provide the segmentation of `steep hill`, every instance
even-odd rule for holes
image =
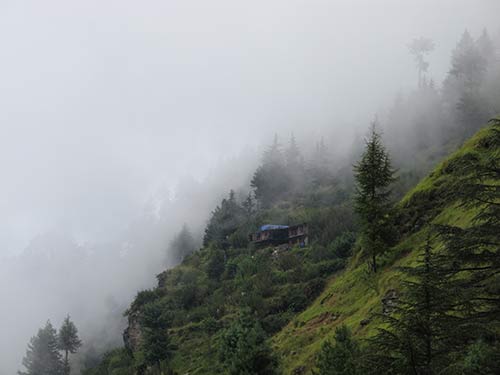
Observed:
[[[220,247],[211,244],[189,256],[178,266],[159,275],[158,287],[152,290],[140,292],[128,311],[129,327],[125,333],[125,349],[119,349],[108,354],[97,368],[87,371],[88,375],[97,375],[114,373],[131,374],[142,365],[143,355],[140,344],[142,338],[141,319],[146,307],[154,305],[162,309],[170,321],[169,333],[173,343],[172,368],[178,374],[222,374],[218,358],[218,344],[221,332],[233,322],[243,309],[250,309],[268,335],[285,374],[306,374],[314,365],[315,356],[324,341],[332,337],[334,328],[341,324],[347,325],[358,338],[365,338],[374,333],[379,323],[375,314],[389,308],[400,292],[400,274],[397,267],[413,264],[432,223],[440,223],[467,226],[474,213],[459,207],[458,203],[449,193],[457,183],[457,177],[451,173],[455,167],[466,161],[475,160],[478,164],[492,158],[500,158],[500,142],[498,138],[498,125],[490,125],[479,132],[452,155],[445,160],[403,198],[396,206],[396,224],[400,235],[396,245],[386,251],[380,262],[380,271],[375,275],[369,272],[363,255],[355,245],[355,230],[349,196],[340,188],[331,190],[330,195],[338,198],[335,204],[328,207],[308,205],[306,199],[294,204],[289,202],[264,211],[242,226],[229,239],[231,244]],[[310,223],[312,244],[305,248],[295,247],[290,250],[270,248],[260,249],[245,243],[245,233],[266,222],[300,223],[306,221]]]
[[[373,334],[378,322],[374,315],[390,305],[392,299],[397,298],[401,277],[398,267],[411,265],[416,259],[416,250],[421,249],[431,224],[447,224],[465,227],[469,224],[474,212],[467,211],[458,206],[456,201],[449,198],[449,191],[456,186],[456,178],[450,172],[459,164],[472,159],[484,162],[492,158],[500,159],[500,141],[497,126],[492,125],[480,131],[457,151],[445,160],[402,199],[397,207],[399,227],[402,237],[398,244],[389,250],[382,262],[383,267],[377,275],[369,274],[367,266],[359,255],[353,258],[345,270],[331,278],[321,295],[303,312],[299,314],[281,331],[272,340],[283,361],[284,373],[302,373],[313,366],[315,356],[322,343],[333,336],[334,328],[341,324],[347,325],[357,337],[364,338]]]

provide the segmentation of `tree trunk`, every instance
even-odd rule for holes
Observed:
[[[65,375],[69,375],[70,373],[68,358],[68,350],[65,350],[65,356],[64,367],[64,371]]]

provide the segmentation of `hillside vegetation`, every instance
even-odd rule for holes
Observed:
[[[497,127],[491,126],[480,131],[458,150],[442,162],[425,178],[402,199],[397,206],[397,219],[402,237],[398,243],[388,251],[383,259],[383,270],[376,274],[369,274],[367,265],[359,254],[352,259],[346,269],[331,278],[321,295],[304,311],[296,316],[283,330],[273,337],[273,344],[283,359],[285,373],[293,373],[295,369],[312,368],[316,356],[323,342],[333,337],[334,328],[343,324],[347,325],[357,337],[364,338],[372,336],[380,325],[380,321],[377,317],[401,288],[401,278],[400,267],[414,265],[418,251],[425,246],[425,239],[434,224],[443,224],[467,227],[476,212],[462,208],[450,193],[460,185],[451,171],[462,163],[470,162],[471,158],[485,163],[492,159],[500,160],[500,144]]]
[[[479,132],[439,165],[398,203],[394,209],[395,225],[399,237],[393,246],[379,258],[379,272],[372,273],[366,256],[355,241],[356,228],[352,215],[349,195],[341,184],[329,182],[310,186],[300,199],[282,197],[267,208],[258,210],[236,203],[233,192],[216,210],[209,235],[224,233],[207,240],[202,249],[187,256],[180,265],[159,275],[157,288],[139,293],[128,311],[129,327],[125,334],[126,348],[109,353],[97,368],[88,370],[87,374],[130,374],[147,371],[146,353],[140,347],[146,333],[144,316],[152,309],[158,308],[168,327],[169,372],[181,374],[219,374],[223,372],[221,365],[221,344],[232,329],[251,337],[260,348],[255,357],[278,363],[285,374],[305,374],[314,368],[317,355],[323,343],[332,338],[336,327],[346,325],[356,338],[363,340],[374,335],[383,323],[380,316],[391,308],[402,289],[400,267],[416,264],[418,251],[425,246],[425,240],[434,225],[443,224],[467,227],[475,214],[474,210],[461,206],[453,192],[460,184],[459,177],[452,172],[463,163],[483,163],[500,158],[500,145],[497,125],[490,125]],[[268,221],[289,224],[308,222],[311,228],[311,245],[304,248],[256,248],[248,241],[247,234]],[[308,204],[319,192],[334,204]],[[251,323],[236,323],[245,313]],[[264,369],[258,373],[275,373]],[[244,352],[255,350],[249,345]]]

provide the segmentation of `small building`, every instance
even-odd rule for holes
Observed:
[[[259,230],[249,236],[249,240],[254,243],[259,247],[272,246],[287,244],[291,247],[292,246],[298,245],[302,247],[308,245],[308,227],[306,223],[295,225],[294,226],[276,225],[269,224],[261,226]]]

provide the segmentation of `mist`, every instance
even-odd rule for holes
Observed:
[[[381,1],[189,1],[49,1],[3,1],[0,5],[0,162],[3,177],[0,186],[0,332],[0,375],[13,374],[19,369],[29,339],[48,318],[57,326],[70,313],[87,345],[98,351],[121,344],[124,310],[138,291],[156,285],[155,275],[174,263],[168,252],[172,239],[186,223],[200,244],[206,220],[219,201],[232,189],[243,195],[248,193],[249,181],[264,149],[277,133],[284,144],[292,133],[307,151],[323,136],[340,163],[375,116],[384,117],[398,94],[409,92],[417,84],[417,73],[407,44],[420,36],[431,38],[437,47],[429,55],[429,77],[441,83],[448,72],[451,52],[465,28],[477,36],[485,27],[497,36],[500,4],[497,0]]]

